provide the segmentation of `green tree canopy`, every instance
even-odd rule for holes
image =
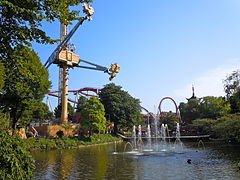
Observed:
[[[80,110],[81,115],[81,119],[80,124],[85,128],[89,130],[89,132],[96,131],[100,132],[98,133],[105,132],[106,126],[105,110],[103,105],[96,97],[92,96],[86,103],[83,108],[83,109]]]
[[[85,96],[80,96],[79,100],[78,98],[78,103],[77,107],[76,112],[81,112],[81,110],[85,107],[88,100]]]
[[[4,65],[0,60],[0,94],[3,90],[5,78],[5,70]]]
[[[22,117],[24,111],[27,110],[30,105],[33,101],[37,101],[41,102],[48,90],[51,86],[51,81],[50,83],[48,73],[45,67],[41,63],[39,58],[36,53],[32,50],[26,47],[19,46],[14,49],[14,51],[11,55],[7,61],[3,61],[5,67],[5,71],[6,77],[3,89],[3,93],[0,96],[0,108],[5,112],[10,112],[10,115],[12,123],[12,128],[15,129],[19,119]]]
[[[218,120],[213,127],[213,131],[216,133],[217,137],[222,138],[240,143],[240,115],[236,114],[228,114],[230,115],[226,115],[220,118],[218,118]]]
[[[229,101],[231,109],[231,113],[239,113],[240,111],[240,71],[238,70],[233,72],[231,73],[233,74],[228,75],[226,79],[224,81],[224,87],[226,94],[227,98]]]
[[[198,99],[191,99],[186,103],[181,102],[179,106],[180,114],[183,121],[184,122],[188,124],[193,122],[192,121],[192,120],[200,118],[200,100]]]
[[[175,130],[176,128],[176,124],[179,123],[179,119],[176,115],[176,114],[170,111],[171,112],[166,112],[163,117],[160,117],[160,122],[163,124],[167,124],[169,129],[171,130]]]
[[[228,75],[224,81],[224,88],[226,95],[228,99],[240,90],[240,72],[239,70],[235,70],[237,71],[233,71],[230,75]]]
[[[217,118],[225,115],[230,112],[230,104],[226,101],[224,97],[217,97],[211,96],[207,96],[197,99],[192,99],[190,100],[186,103],[181,102],[179,106],[180,111],[182,120],[187,123],[192,123],[193,120],[198,119],[204,118],[211,119],[217,119]]]
[[[48,120],[52,119],[53,115],[52,111],[51,113],[48,106],[44,103],[37,100],[33,100],[25,110],[22,117],[19,121],[18,124],[22,127],[23,127],[31,123],[31,122],[40,123],[40,124],[46,122],[46,120]]]
[[[39,43],[54,43],[55,41],[50,38],[41,28],[43,21],[53,22],[57,19],[64,24],[68,24],[72,21],[78,19],[79,11],[73,10],[72,6],[75,6],[81,3],[86,2],[91,2],[91,0],[60,0],[56,1],[52,0],[51,1],[45,0],[27,0],[23,1],[19,0],[0,0],[1,9],[0,14],[1,19],[0,24],[1,29],[0,36],[0,57],[4,57],[8,56],[12,49],[18,45],[30,45],[30,41],[35,41]]]
[[[60,118],[61,116],[62,106],[61,102],[54,110],[54,114],[56,118]],[[72,118],[74,115],[74,110],[73,106],[69,103],[68,104],[68,119]]]
[[[104,86],[99,95],[101,101],[104,105],[106,113],[107,114],[105,115],[110,117],[110,121],[114,122],[114,126],[115,132],[117,132],[119,127],[120,128],[126,130],[132,129],[133,125],[138,125],[143,123],[143,118],[141,115],[141,108],[139,99],[136,99],[129,95],[129,93],[121,89],[121,86],[117,86],[113,83],[111,83]]]
[[[217,118],[225,115],[229,113],[230,111],[230,104],[226,101],[224,97],[219,97],[207,96],[200,99],[200,118],[204,118],[217,119]]]

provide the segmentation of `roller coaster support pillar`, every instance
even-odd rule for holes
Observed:
[[[68,114],[67,110],[68,102],[68,71],[69,69],[67,65],[63,65],[62,70],[63,68],[63,79],[62,84],[63,82],[62,86],[63,90],[62,88],[62,110],[60,123],[68,123]]]

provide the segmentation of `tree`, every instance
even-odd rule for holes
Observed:
[[[191,128],[196,129],[197,133],[204,134],[206,135],[207,134],[213,135],[214,134],[213,130],[213,126],[216,124],[217,120],[215,119],[209,119],[205,118],[203,119],[199,119],[193,120],[192,125],[191,124],[190,128],[193,129]]]
[[[54,110],[54,114],[56,118],[60,118],[61,116],[62,108],[62,104],[60,103]],[[68,111],[67,109],[68,113],[68,119],[71,119],[74,115],[74,110],[73,106],[69,103],[68,104]]]
[[[77,107],[76,112],[81,112],[81,110],[85,107],[88,100],[85,96],[80,96],[79,100],[78,98],[78,103]]]
[[[5,70],[4,65],[0,60],[0,94],[2,91],[4,86],[5,74]]]
[[[236,114],[229,114],[217,119],[217,123],[213,126],[213,131],[216,133],[217,137],[222,138],[240,143],[240,115]]]
[[[98,131],[99,133],[104,132],[105,132],[106,126],[105,110],[103,105],[96,97],[92,96],[86,103],[84,107],[80,111],[82,118],[80,123],[84,128],[88,129],[90,133],[88,134],[91,135],[92,133],[92,131]]]
[[[192,123],[192,120],[200,118],[200,100],[198,99],[191,99],[186,103],[180,103],[179,108],[181,117],[184,122],[188,124]]]
[[[235,71],[231,74],[227,76],[227,77],[224,81],[224,88],[226,95],[226,96],[229,101],[231,109],[231,113],[239,113],[240,111],[240,71],[238,70],[236,71]]]
[[[217,118],[225,115],[229,113],[230,111],[230,104],[226,101],[224,97],[219,97],[207,96],[200,99],[200,118],[204,118],[217,119]]]
[[[0,14],[1,19],[0,22],[1,31],[0,38],[0,57],[8,58],[9,53],[11,54],[13,48],[19,45],[31,45],[29,41],[35,41],[39,43],[53,43],[57,41],[51,39],[41,28],[43,21],[52,22],[57,19],[61,22],[65,24],[70,24],[71,21],[78,19],[79,11],[73,10],[70,7],[77,5],[84,2],[91,2],[91,0],[60,0],[56,1],[38,0],[39,1],[33,0],[24,1],[14,0],[5,0],[0,2],[1,7]]]
[[[160,122],[163,124],[167,124],[169,129],[171,130],[175,130],[176,128],[176,123],[180,122],[179,121],[179,119],[176,115],[176,114],[170,111],[171,112],[167,112],[163,114],[165,115],[162,117],[160,117]]]
[[[117,86],[113,83],[111,83],[104,86],[99,95],[101,101],[104,105],[107,117],[108,116],[109,116],[111,121],[114,122],[114,129],[115,133],[117,132],[119,128],[126,130],[132,129],[133,125],[138,125],[143,123],[143,118],[141,115],[141,111],[140,100],[136,99],[129,95],[129,93],[125,91],[123,91],[121,86]]]
[[[10,112],[11,121],[13,130],[15,129],[19,119],[21,118],[25,110],[27,110],[34,101],[41,102],[48,90],[51,86],[51,82],[47,79],[49,79],[48,73],[44,66],[41,63],[39,58],[36,53],[32,50],[26,47],[20,46],[15,47],[13,52],[7,61],[3,61],[5,68],[5,72],[6,76],[5,83],[3,88],[3,92],[0,96],[0,108],[5,112]]]
[[[235,94],[240,90],[240,71],[238,70],[234,71],[233,70],[232,74],[228,75],[224,81],[224,88],[227,98],[228,99]]]
[[[48,107],[45,103],[34,100],[33,102],[32,100],[30,105],[29,103],[29,107],[25,109],[25,110],[22,117],[18,122],[19,126],[23,127],[31,123],[31,122],[40,123],[40,124],[46,121],[46,120],[50,120],[53,116],[53,115],[52,111],[51,113]]]

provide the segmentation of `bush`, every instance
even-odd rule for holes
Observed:
[[[223,138],[227,140],[229,140],[240,143],[240,115],[236,114],[230,114],[232,115],[227,115],[222,117],[217,120],[217,122],[213,127],[213,131],[216,133],[217,137]]]
[[[37,138],[33,138],[23,139],[21,140],[29,150],[32,149],[62,149],[72,147],[77,147],[81,145],[87,145],[96,144],[100,143],[118,141],[122,139],[117,137],[112,136],[109,134],[93,134],[90,138],[86,136],[76,137],[65,137],[61,139],[56,138],[54,139]]]
[[[191,127],[192,128],[196,129],[198,133],[203,134],[213,134],[213,127],[215,123],[216,125],[217,120],[211,119],[195,119],[197,120],[193,120]]]
[[[63,138],[64,134],[65,133],[61,130],[57,131],[56,135],[60,138]]]
[[[31,179],[33,175],[32,171],[35,167],[34,165],[34,161],[23,145],[19,140],[14,138],[11,136],[5,131],[1,131],[0,134],[0,179],[19,180],[24,180]]]

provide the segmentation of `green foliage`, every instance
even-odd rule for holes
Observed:
[[[228,114],[230,111],[230,104],[224,99],[226,98],[220,97],[207,96],[200,99],[200,118],[208,118],[215,119],[224,115]]]
[[[160,122],[163,124],[167,124],[169,129],[171,130],[175,130],[176,128],[176,123],[180,122],[179,121],[179,118],[177,117],[175,113],[171,112],[168,112],[164,115],[165,116],[160,118]]]
[[[216,124],[213,127],[214,132],[215,132],[218,137],[233,141],[240,143],[240,115],[238,114],[231,114],[222,117],[218,119]]]
[[[217,120],[213,119],[196,119],[196,121],[195,119],[190,127],[191,128],[197,129],[196,130],[197,132],[201,134],[209,134],[213,135],[214,134],[213,130],[213,126],[216,124]]]
[[[61,102],[54,110],[54,114],[56,118],[60,118],[61,116],[62,106]],[[68,104],[68,119],[72,118],[74,115],[74,110],[73,106],[69,103]]]
[[[8,114],[5,114],[0,112],[0,131],[6,131],[11,129],[10,122],[10,118]]]
[[[22,117],[18,122],[19,126],[23,127],[28,124],[32,122],[38,123],[42,123],[46,121],[47,120],[51,119],[53,115],[50,111],[48,107],[45,103],[37,101],[38,100],[33,100],[31,101],[30,101],[29,105],[25,110]]]
[[[4,131],[0,131],[0,179],[19,180],[24,180],[31,179],[33,175],[32,171],[35,168],[34,161],[30,155],[25,149],[21,141],[10,136],[5,132]]]
[[[13,55],[12,53],[7,61],[3,61],[5,68],[6,77],[5,82],[3,89],[4,93],[0,94],[0,108],[5,112],[10,112],[10,116],[12,121],[12,128],[15,129],[18,121],[22,116],[25,110],[29,109],[30,105],[36,101],[41,102],[51,85],[51,82],[47,79],[49,78],[48,73],[44,66],[41,63],[39,58],[36,53],[32,50],[26,47],[19,46],[14,49]]]
[[[179,106],[179,108],[182,120],[186,123],[189,124],[193,121],[192,120],[200,118],[200,108],[199,103],[200,105],[200,100],[198,99],[191,99],[187,102],[189,103],[185,103],[181,102]]]
[[[120,128],[126,130],[126,131],[132,128],[133,124],[138,125],[143,123],[143,118],[141,115],[141,110],[140,101],[130,96],[128,92],[121,90],[121,86],[117,86],[113,83],[111,83],[104,86],[99,95],[101,101],[104,105],[107,116],[109,116],[111,122],[114,122],[114,127],[115,133]]]
[[[228,75],[224,81],[224,88],[226,95],[228,99],[232,96],[237,92],[239,91],[240,85],[240,71],[238,70],[234,71],[233,70],[232,74]]]
[[[59,138],[63,138],[64,134],[65,133],[61,130],[60,130],[56,132],[56,134]]]
[[[81,110],[85,107],[88,100],[85,96],[80,96],[79,100],[78,98],[78,103],[76,112],[81,112]]]
[[[86,2],[90,2],[90,0],[60,0],[56,1],[52,0],[51,1],[43,0],[29,0],[25,1],[15,0],[6,0],[0,1],[1,9],[0,13],[1,19],[0,25],[1,25],[0,51],[0,57],[7,56],[11,53],[11,48],[16,46],[20,44],[23,45],[31,45],[29,41],[35,41],[39,43],[53,43],[57,41],[51,39],[41,28],[43,22],[45,21],[52,22],[58,19],[64,24],[68,24],[72,21],[78,19],[79,11],[74,10],[69,7],[75,6],[81,3]]]
[[[93,134],[90,138],[85,136],[77,137],[65,137],[61,139],[57,138],[53,139],[38,138],[33,138],[23,139],[21,140],[29,150],[32,149],[63,149],[73,147],[78,147],[84,145],[90,145],[100,143],[111,142],[115,141],[119,141],[122,139],[108,134]]]
[[[183,121],[189,124],[191,124],[193,120],[197,119],[208,118],[212,119],[216,119],[229,113],[230,111],[230,104],[224,99],[226,98],[220,97],[207,96],[197,99],[192,99],[187,102],[189,103],[180,103],[179,107],[181,115]]]
[[[0,60],[0,94],[2,91],[4,86],[5,74],[5,69],[4,65]]]
[[[104,132],[105,132],[106,126],[105,110],[103,105],[98,99],[93,96],[86,102],[86,103],[84,107],[80,110],[81,116],[82,117],[81,120],[80,124],[85,128],[89,130],[90,132],[94,131],[98,131],[99,133]]]
[[[233,72],[231,73],[233,74],[228,75],[226,79],[224,81],[224,89],[226,93],[227,98],[229,101],[231,108],[231,113],[239,113],[240,111],[240,71],[238,70]]]

